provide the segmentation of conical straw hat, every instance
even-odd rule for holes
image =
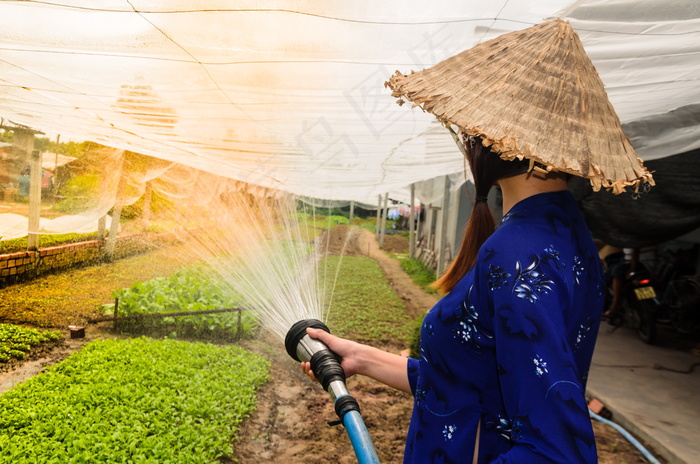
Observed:
[[[653,180],[623,132],[620,121],[605,92],[603,83],[585,52],[578,36],[568,23],[561,20],[553,20],[519,31],[508,33],[460,53],[425,70],[404,75],[397,71],[386,84],[402,105],[404,98],[437,117],[444,124],[457,126],[463,134],[480,138],[504,159],[527,158],[545,165],[548,170],[557,170],[588,178],[596,191],[602,187],[619,194],[628,186],[638,189],[640,182],[648,182],[653,186]]]

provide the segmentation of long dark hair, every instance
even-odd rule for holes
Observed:
[[[481,246],[497,227],[492,213],[486,202],[490,189],[498,180],[527,172],[530,163],[528,159],[509,161],[501,159],[498,153],[492,152],[489,147],[484,146],[481,139],[468,137],[461,133],[460,139],[465,148],[464,152],[472,173],[476,194],[475,203],[464,233],[464,237],[458,254],[445,273],[431,286],[445,293],[450,292],[475,264],[478,252]]]

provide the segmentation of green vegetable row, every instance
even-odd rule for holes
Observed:
[[[12,358],[23,359],[32,348],[42,343],[59,340],[63,337],[59,332],[49,331],[44,331],[7,324],[0,324],[0,362],[6,362]]]
[[[326,281],[328,295],[331,291],[331,286],[334,282],[329,324],[335,334],[363,342],[372,343],[392,343],[401,345],[408,341],[412,326],[411,319],[406,311],[405,304],[387,282],[385,275],[377,262],[371,258],[346,256],[327,256],[321,264],[331,270],[338,269],[338,260],[342,259],[337,280],[330,279]]]
[[[98,340],[89,344],[68,359],[0,396],[0,463],[159,463],[215,463],[222,458],[230,458],[233,452],[231,444],[240,423],[256,407],[255,389],[267,380],[269,363],[260,357],[237,347],[167,340],[160,341],[139,338],[128,340]]]
[[[167,278],[159,278],[144,282],[138,282],[131,287],[114,291],[111,297],[119,299],[118,316],[187,311],[195,311],[240,307],[240,297],[227,293],[227,287],[219,282],[217,277],[197,266],[179,272]],[[140,319],[120,322],[120,331],[133,333],[156,333],[175,338],[185,336],[212,339],[224,339],[228,340],[251,335],[258,327],[256,319],[244,310],[239,324],[236,312],[210,314],[198,316],[188,316]],[[106,315],[113,313],[114,304],[104,305]]]

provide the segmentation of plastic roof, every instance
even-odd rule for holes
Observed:
[[[95,142],[168,160],[234,179],[314,197],[376,203],[378,194],[389,191],[399,196],[413,182],[464,171],[464,163],[450,136],[430,115],[397,105],[383,84],[396,69],[404,73],[425,68],[483,41],[557,16],[569,21],[579,34],[640,157],[649,160],[700,148],[700,3],[696,0],[612,0],[382,1],[312,1],[122,0],[0,1],[0,117],[61,137]]]

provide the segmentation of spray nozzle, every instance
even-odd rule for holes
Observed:
[[[285,339],[285,346],[288,353],[294,360],[310,362],[312,370],[324,389],[336,398],[340,396],[336,388],[330,388],[334,382],[341,382],[344,386],[346,378],[337,355],[333,352],[322,342],[309,336],[306,332],[307,328],[318,328],[330,333],[328,327],[321,321],[314,319],[307,319],[296,322],[289,330]]]
[[[337,355],[329,349],[327,345],[319,340],[311,337],[306,333],[306,329],[310,327],[324,330],[330,334],[330,330],[324,323],[315,319],[300,320],[292,326],[285,337],[285,346],[288,353],[294,360],[310,362],[314,374],[326,391],[330,393],[335,403],[336,412],[341,419],[348,411],[353,410],[359,411],[359,403],[348,393],[345,382],[346,377]]]
[[[288,354],[295,360],[300,362],[304,361],[308,362],[313,354],[312,349],[320,347],[309,347],[307,341],[300,345],[305,336],[306,337],[317,342],[322,349],[328,349],[325,344],[308,336],[306,332],[306,328],[315,328],[324,330],[330,334],[329,328],[322,322],[316,319],[307,319],[296,322],[289,330],[285,339],[285,346]]]

